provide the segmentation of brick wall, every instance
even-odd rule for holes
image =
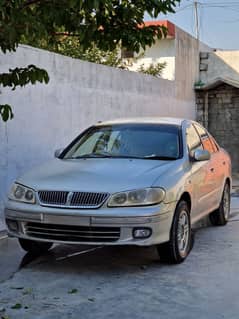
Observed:
[[[202,124],[202,125],[206,127],[205,118],[204,106],[205,92],[203,91],[198,91],[200,92],[196,92],[196,99],[197,115],[197,121]]]
[[[197,120],[204,125],[215,138],[219,144],[227,150],[231,156],[232,160],[232,168],[234,172],[239,173],[239,89],[234,87],[224,84],[217,87],[206,92],[196,92],[197,114]]]

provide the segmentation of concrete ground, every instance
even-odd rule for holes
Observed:
[[[3,215],[1,213],[0,215],[0,231],[2,231],[6,229],[5,224],[3,219]]]
[[[195,230],[195,244],[187,260],[182,264],[173,266],[161,263],[155,248],[121,247],[96,247],[57,245],[47,254],[42,256],[31,256],[23,252],[19,247],[16,240],[7,238],[0,241],[0,318],[21,319],[54,319],[65,318],[104,319],[109,318],[114,319],[129,318],[146,319],[153,318],[168,319],[195,318],[199,319],[212,318],[238,319],[239,313],[239,278],[238,274],[239,254],[239,243],[238,239],[239,227],[239,198],[235,193],[232,198],[232,211],[230,221],[225,227],[200,227]]]

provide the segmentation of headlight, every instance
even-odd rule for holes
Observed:
[[[9,195],[9,199],[11,200],[34,204],[36,201],[35,194],[34,190],[31,189],[22,185],[15,183],[14,184]]]
[[[144,189],[134,190],[130,191],[122,192],[114,194],[111,196],[108,202],[108,206],[110,207],[139,206],[144,206],[157,204],[163,201],[163,200],[165,196],[165,191],[161,188],[146,188]]]

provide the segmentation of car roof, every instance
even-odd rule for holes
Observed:
[[[121,124],[168,124],[180,126],[182,125],[183,121],[185,121],[186,120],[181,118],[167,117],[141,117],[135,118],[131,117],[133,118],[122,118],[113,120],[105,121],[100,121],[96,124],[97,126]]]

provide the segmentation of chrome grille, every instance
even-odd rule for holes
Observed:
[[[37,194],[39,194],[39,198],[42,203],[46,204],[50,204],[54,205],[58,204],[61,205],[65,205],[67,201],[68,192],[54,191],[41,191]]]
[[[104,201],[108,195],[104,193],[85,193],[79,192],[81,193],[74,193],[71,200],[71,204],[74,206],[82,205],[85,206],[89,205],[94,206],[98,206],[100,202],[101,203],[104,202]]]
[[[80,192],[53,191],[39,191],[38,194],[41,205],[45,206],[56,207],[80,208],[97,208],[101,206],[105,201],[108,198],[109,194],[107,193]]]
[[[62,225],[52,224],[47,224],[30,222],[25,224],[25,231],[28,236],[41,239],[46,239],[55,241],[74,242],[78,243],[83,242],[112,242],[117,241],[120,237],[120,227],[99,227],[77,226]]]

